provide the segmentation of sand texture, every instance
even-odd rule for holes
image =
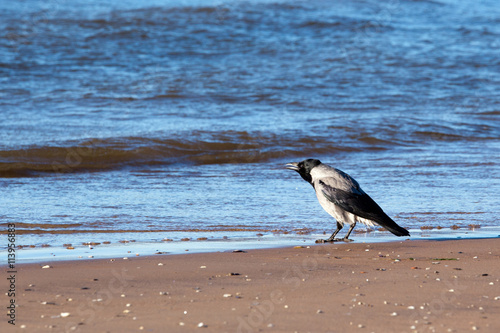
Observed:
[[[97,260],[67,261],[17,265],[16,282],[16,328],[7,323],[8,317],[4,316],[0,325],[0,332],[265,332],[470,332],[500,332],[500,239],[474,239],[439,241],[410,241],[365,244],[360,242],[314,245],[302,247],[203,254],[163,255]],[[4,296],[4,311],[10,300]],[[4,276],[8,276],[3,265]]]

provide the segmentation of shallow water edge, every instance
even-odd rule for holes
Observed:
[[[16,250],[16,263],[42,263],[54,261],[104,259],[119,258],[127,259],[142,256],[172,255],[177,254],[240,251],[258,249],[297,246],[314,246],[316,239],[327,238],[325,234],[310,234],[306,235],[288,234],[283,235],[275,234],[257,236],[251,235],[234,234],[229,236],[211,235],[204,237],[190,233],[191,238],[184,237],[183,233],[177,233],[173,238],[160,240],[161,234],[150,234],[151,238],[158,235],[158,239],[142,240],[129,239],[111,243],[106,241],[97,241],[100,237],[87,237],[87,239],[97,238],[95,240],[61,246],[55,246],[27,247]],[[500,227],[484,227],[477,229],[461,229],[455,230],[448,228],[427,230],[410,229],[411,237],[405,238],[396,237],[385,231],[359,232],[351,236],[355,243],[371,243],[422,240],[482,239],[500,237]],[[7,250],[3,249],[0,252],[0,265],[5,265],[7,261]],[[347,246],[351,243],[335,242],[336,245]],[[125,236],[138,236],[130,234]]]

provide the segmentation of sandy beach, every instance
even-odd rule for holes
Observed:
[[[236,252],[119,258],[115,259],[50,262],[18,265],[15,282],[16,296],[15,327],[8,323],[8,316],[3,317],[0,331],[53,332],[194,332],[465,332],[469,331],[500,332],[500,265],[500,239],[472,239],[439,241],[407,240],[399,242],[365,244],[358,242]],[[10,302],[6,295],[3,299],[4,311]],[[3,265],[4,283],[9,276]]]

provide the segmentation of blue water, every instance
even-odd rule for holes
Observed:
[[[83,248],[82,243],[110,241],[114,247],[124,246],[119,240],[136,240],[136,244],[163,244],[162,239],[209,238],[196,244],[214,250],[214,240],[269,242],[286,240],[311,242],[319,235],[332,233],[335,221],[320,208],[311,187],[296,174],[283,168],[285,163],[315,157],[352,175],[395,221],[419,237],[421,226],[449,228],[455,224],[462,233],[470,224],[493,228],[498,225],[500,182],[500,7],[493,1],[258,1],[43,1],[29,0],[0,3],[0,188],[0,232],[6,234],[8,223],[16,223],[18,245],[35,245],[35,249],[23,249],[18,252],[27,259],[38,256],[35,252],[65,249],[64,243]],[[381,232],[382,237],[392,241],[392,234]]]

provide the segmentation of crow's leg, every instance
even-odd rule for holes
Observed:
[[[316,240],[316,243],[333,242],[336,240],[335,237],[338,233],[343,227],[343,225],[338,222],[337,223],[337,228],[329,238],[325,240],[322,239]]]
[[[352,223],[354,224],[351,224],[349,229],[346,235],[342,240],[346,242],[350,242],[352,241],[349,237],[352,231],[356,225],[356,222]]]

